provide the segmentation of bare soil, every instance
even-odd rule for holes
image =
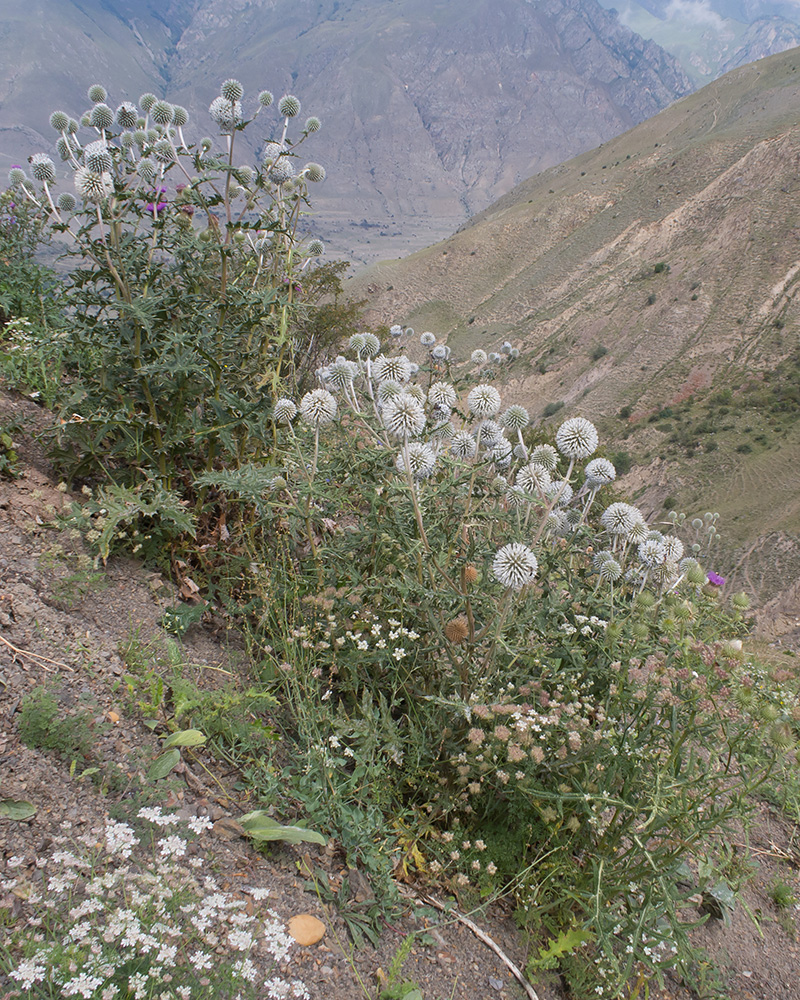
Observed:
[[[37,806],[35,817],[22,823],[0,818],[0,901],[3,879],[21,876],[5,864],[10,857],[25,856],[24,873],[60,832],[101,832],[106,817],[140,804],[145,772],[157,753],[158,740],[123,696],[121,647],[134,633],[142,643],[167,641],[157,621],[179,594],[172,583],[133,560],[114,558],[96,574],[75,571],[82,542],[50,527],[54,512],[70,499],[60,492],[41,450],[31,436],[45,418],[38,406],[20,396],[1,394],[0,420],[16,419],[28,429],[18,438],[23,474],[16,480],[0,480],[0,798],[23,799]],[[499,956],[465,925],[451,918],[417,917],[412,906],[384,930],[379,948],[354,950],[342,917],[317,894],[304,890],[304,866],[321,866],[335,886],[347,871],[343,856],[332,841],[327,847],[281,845],[263,853],[242,837],[235,819],[256,806],[234,787],[239,776],[233,768],[200,750],[192,763],[184,763],[165,785],[163,805],[186,816],[207,816],[215,825],[190,846],[206,860],[223,890],[234,891],[240,886],[268,888],[270,896],[261,904],[286,921],[300,913],[313,913],[326,924],[326,934],[317,945],[293,948],[283,973],[302,979],[314,999],[378,998],[382,974],[409,933],[427,931],[431,945],[417,939],[403,967],[403,978],[417,982],[426,1000],[518,1000],[526,994]],[[742,834],[733,861],[753,872],[729,925],[714,917],[697,931],[697,941],[721,964],[732,1000],[800,1000],[797,908],[778,910],[769,893],[776,877],[800,895],[800,848],[794,826],[763,803],[747,840]],[[78,705],[92,713],[92,755],[120,774],[108,790],[70,775],[68,763],[21,743],[18,731],[19,706],[27,694],[42,683],[53,686],[66,712]],[[183,640],[182,652],[198,684],[215,685],[223,675],[247,684],[249,667],[242,642],[219,620],[193,626]],[[498,905],[470,917],[520,969],[525,967],[528,945],[516,929],[508,906]],[[554,979],[533,984],[540,1000],[562,1000],[560,984]],[[664,991],[650,990],[656,1000],[687,1000],[692,995],[675,982]]]

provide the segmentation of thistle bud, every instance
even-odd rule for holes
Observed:
[[[14,166],[10,170],[8,176],[9,185],[15,187],[22,184],[29,179],[23,168]]]
[[[173,105],[173,117],[172,122],[176,127],[181,128],[188,123],[188,112],[184,107],[177,105]]]
[[[321,127],[321,122],[319,118],[315,116],[311,116],[305,121],[304,132],[311,133],[318,131]]]
[[[57,204],[58,208],[62,211],[69,212],[74,210],[77,203],[75,198],[70,192],[64,192],[58,197]]]
[[[281,98],[278,105],[279,113],[284,117],[289,118],[297,116],[300,112],[301,108],[301,104],[298,98],[293,95],[287,94]]]
[[[165,126],[171,124],[174,118],[174,108],[169,102],[162,100],[158,100],[152,107],[150,112],[152,120],[156,125]]]
[[[138,118],[138,111],[135,105],[129,102],[124,102],[116,108],[115,116],[116,122],[121,128],[128,129],[133,129],[137,126]]]
[[[221,96],[227,101],[232,103],[241,101],[244,91],[242,84],[238,81],[234,79],[228,79],[222,83],[220,91]]]
[[[158,99],[154,94],[148,92],[140,96],[138,103],[141,109],[147,114],[148,114]]]
[[[70,120],[68,115],[62,111],[54,111],[51,115],[49,120],[52,128],[59,132],[63,132],[68,129]]]
[[[106,100],[107,94],[106,90],[101,84],[95,84],[90,87],[88,91],[88,98],[92,103],[97,104],[104,102]]]
[[[265,108],[271,105],[273,101],[273,95],[269,90],[264,90],[259,93],[258,97],[258,101],[260,106]]]
[[[56,175],[54,163],[48,155],[43,153],[37,153],[30,157],[31,172],[35,180],[45,183],[52,183],[56,180]]]
[[[111,128],[114,122],[114,113],[110,107],[103,103],[97,103],[90,113],[90,122],[92,126],[98,129],[103,130]]]
[[[313,239],[308,243],[307,251],[309,256],[321,256],[324,252],[324,244],[322,240],[317,239]]]
[[[319,164],[313,162],[306,165],[303,171],[303,175],[310,181],[314,183],[324,181],[326,174],[325,169]]]

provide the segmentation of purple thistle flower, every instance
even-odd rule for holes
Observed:
[[[726,582],[725,578],[715,572],[711,571],[707,575],[710,584],[717,586],[723,586]]]

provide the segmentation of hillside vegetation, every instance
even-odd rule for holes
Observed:
[[[798,347],[796,291],[800,277],[797,200],[799,139],[800,53],[794,50],[736,70],[612,141],[521,184],[446,241],[401,261],[379,264],[352,280],[352,291],[370,298],[371,318],[405,322],[433,330],[461,352],[510,340],[522,353],[511,367],[497,369],[515,398],[540,414],[563,401],[560,417],[576,412],[608,421],[607,429],[638,464],[631,476],[654,511],[670,496],[679,506],[721,510],[731,550],[723,560],[730,571],[746,556],[750,582],[763,601],[777,594],[800,568],[794,537],[797,527],[797,401],[783,390],[797,380],[790,359]],[[686,440],[670,442],[669,437],[692,425],[705,427]],[[649,420],[670,407],[674,426],[658,431],[665,421]],[[720,388],[729,392],[724,402],[713,403]]]

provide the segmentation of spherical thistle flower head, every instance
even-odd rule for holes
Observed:
[[[10,170],[8,176],[8,181],[10,186],[15,187],[24,183],[28,180],[27,174],[23,168],[14,165]]]
[[[518,488],[523,490],[528,493],[533,494],[537,493],[544,494],[551,484],[551,476],[549,471],[543,466],[535,462],[531,462],[519,470],[516,475],[515,484]]]
[[[401,337],[404,331],[402,326],[398,324],[394,324],[390,326],[389,332],[392,337]]]
[[[379,406],[381,406],[405,392],[405,387],[398,382],[391,380],[386,380],[378,384],[377,395],[377,399]]]
[[[506,438],[501,438],[495,442],[489,451],[488,456],[499,468],[505,468],[511,463],[513,451],[512,444]]]
[[[96,173],[85,167],[79,167],[76,171],[74,177],[75,188],[79,195],[86,200],[98,203],[102,201],[113,193],[113,181],[109,173]]]
[[[493,417],[499,412],[501,404],[501,398],[497,389],[485,382],[474,387],[469,393],[467,399],[468,408],[473,415],[479,418],[486,418]]]
[[[359,373],[359,366],[354,362],[339,356],[336,360],[327,367],[325,381],[338,389],[343,389],[353,382]]]
[[[321,127],[321,122],[319,118],[315,116],[311,116],[305,120],[304,131],[308,133],[313,133],[319,131]]]
[[[435,335],[431,332],[423,332],[420,336],[420,342],[422,346],[428,347],[432,347],[436,343],[436,339]]]
[[[411,376],[411,361],[404,355],[389,357],[380,354],[373,362],[373,375],[379,382],[389,380],[403,383],[408,381]]]
[[[47,154],[41,153],[35,153],[30,158],[31,172],[35,180],[45,183],[53,183],[56,179],[56,175],[55,166],[52,160]]]
[[[427,397],[432,406],[444,406],[450,408],[454,406],[457,400],[457,394],[454,388],[451,384],[439,381],[432,384],[429,389]]]
[[[368,332],[363,334],[364,344],[358,353],[366,357],[374,358],[380,353],[380,341],[376,335]]]
[[[592,561],[592,565],[595,570],[598,570],[605,561],[614,558],[614,554],[608,550],[600,550],[593,555]]]
[[[525,428],[530,422],[530,417],[526,408],[517,404],[512,404],[503,414],[500,419],[501,423],[506,427],[512,430],[520,430]]]
[[[684,551],[684,546],[682,541],[674,535],[666,535],[663,539],[667,561],[678,563],[682,559]]]
[[[581,459],[589,457],[597,448],[599,442],[598,433],[594,425],[583,417],[574,417],[564,422],[559,428],[556,434],[556,446],[562,454],[571,459]]]
[[[513,348],[513,345],[509,341],[505,341],[501,348],[502,353],[506,355],[510,355]]]
[[[138,121],[138,110],[135,105],[130,102],[123,102],[117,108],[115,114],[115,120],[120,127],[126,129],[135,129]]]
[[[99,129],[110,129],[114,122],[114,113],[110,107],[103,103],[97,103],[90,113],[90,122],[93,127]]]
[[[155,161],[147,156],[138,161],[136,168],[137,173],[145,181],[150,182],[155,179],[157,171],[157,165]]]
[[[622,565],[615,559],[611,557],[603,561],[598,571],[601,579],[613,583],[620,579],[622,575]]]
[[[434,420],[435,424],[432,433],[439,441],[448,442],[452,440],[456,433],[456,431],[452,423],[446,420],[439,423],[435,421],[436,415],[434,411]]]
[[[220,93],[223,99],[231,103],[242,101],[244,91],[242,84],[238,81],[234,79],[228,79],[221,84]]]
[[[269,107],[273,102],[274,98],[273,94],[268,90],[262,90],[258,96],[258,102],[261,108]]]
[[[304,177],[309,181],[313,183],[318,183],[324,180],[326,176],[326,171],[320,164],[313,162],[309,162],[304,168],[302,172]]]
[[[176,127],[181,128],[187,125],[189,118],[187,109],[179,105],[173,105],[173,123]]]
[[[426,419],[423,407],[415,398],[404,392],[392,399],[387,401],[383,408],[382,417],[384,425],[391,435],[397,438],[402,439],[419,435],[425,427]]]
[[[462,430],[455,433],[450,442],[450,451],[453,456],[459,459],[465,460],[469,460],[475,457],[477,450],[477,445],[475,440],[469,432]]]
[[[296,117],[300,113],[301,107],[301,103],[297,97],[290,94],[282,96],[278,103],[278,109],[281,116],[288,118]]]
[[[125,151],[129,151],[134,145],[134,138],[133,133],[124,130],[119,137],[120,147]]]
[[[488,355],[483,349],[477,349],[472,352],[471,357],[471,361],[475,364],[485,364],[488,359]]]
[[[533,581],[538,569],[538,562],[532,550],[523,544],[515,542],[503,546],[495,555],[492,566],[493,576],[505,587],[515,590],[519,590]]]
[[[269,179],[273,184],[280,185],[284,184],[291,180],[295,175],[295,169],[291,161],[286,158],[282,158],[269,167],[268,172]]]
[[[664,562],[666,554],[664,543],[656,539],[647,539],[638,546],[638,555],[641,562],[646,566],[650,568],[657,566]]]
[[[547,497],[555,502],[556,506],[567,506],[573,497],[573,487],[565,480],[553,480],[550,485],[544,492]]]
[[[57,201],[57,207],[62,211],[69,212],[74,210],[77,203],[75,198],[70,192],[63,192],[59,197]]]
[[[565,511],[565,517],[570,528],[576,528],[580,523],[582,519],[582,514],[580,510],[575,508],[570,508]]]
[[[632,508],[635,512],[634,520],[627,537],[632,542],[637,545],[646,540],[648,535],[648,527],[641,512],[636,508]]]
[[[282,398],[276,401],[273,410],[273,419],[276,424],[290,424],[297,414],[297,407],[292,399],[286,398]]]
[[[250,166],[245,164],[235,168],[233,174],[236,180],[242,185],[249,186],[253,181],[255,176],[255,172]]]
[[[611,535],[628,536],[636,524],[643,520],[641,513],[638,509],[631,505],[623,502],[617,502],[609,506],[600,517],[600,523]]]
[[[320,388],[306,393],[301,400],[299,410],[301,418],[313,426],[317,427],[329,424],[335,420],[338,409],[336,399],[328,390]]]
[[[364,333],[357,333],[350,336],[348,343],[349,348],[359,356],[365,345]]]
[[[109,172],[112,168],[113,163],[111,153],[106,142],[101,139],[90,143],[84,148],[83,163],[88,169],[98,173]]]
[[[286,144],[274,141],[270,141],[264,144],[262,159],[264,166],[269,166],[273,164],[279,159],[288,153],[289,149]]]
[[[311,240],[310,240],[307,246],[307,252],[309,257],[315,257],[323,255],[325,247],[322,240],[316,238]]]
[[[598,458],[589,462],[586,466],[584,472],[586,479],[586,483],[590,488],[594,488],[609,484],[615,480],[616,476],[616,471],[614,466],[607,458]]]
[[[147,135],[146,131],[142,128],[137,128],[133,134],[134,142],[141,148],[143,148],[147,142]]]
[[[516,359],[520,357],[520,350],[517,348],[512,348],[510,354],[511,359]]]
[[[170,164],[175,158],[175,152],[169,139],[163,138],[154,143],[152,153],[156,160],[162,164]]]
[[[171,124],[174,118],[174,108],[172,104],[163,100],[158,100],[152,107],[150,113],[153,122],[158,125],[163,126]]]
[[[223,133],[232,132],[242,121],[242,108],[239,102],[231,102],[226,100],[222,97],[218,97],[214,99],[209,107],[209,114],[219,127]]]
[[[488,360],[493,363],[496,363],[502,361],[502,355],[496,352],[490,352],[488,356]]]
[[[559,459],[558,451],[551,445],[539,445],[533,449],[531,456],[531,462],[544,466],[550,473],[554,472],[557,467]]]
[[[58,132],[66,132],[69,126],[69,117],[64,111],[54,111],[51,115],[49,121],[50,124],[53,129]]]
[[[525,506],[531,502],[531,495],[516,487],[511,487],[506,494],[506,501],[510,508],[517,508]]]
[[[421,480],[429,478],[434,470],[436,462],[436,453],[430,445],[417,442],[413,442],[408,445],[408,456],[409,468],[414,479]],[[398,472],[405,475],[406,469],[404,452],[399,452],[395,464]]]
[[[489,419],[485,420],[472,431],[477,441],[486,448],[490,450],[497,442],[505,437],[505,430],[499,422]]]
[[[426,394],[424,388],[421,386],[413,384],[403,386],[403,391],[415,399],[424,407],[426,400]]]
[[[451,349],[445,345],[437,344],[430,353],[435,361],[446,361],[450,359],[451,355]]]
[[[90,101],[94,104],[98,104],[104,102],[107,97],[107,91],[101,84],[94,84],[88,90],[87,95]]]
[[[545,528],[552,536],[562,536],[567,534],[569,530],[569,526],[566,517],[565,512],[557,509],[549,512],[545,520]]]

